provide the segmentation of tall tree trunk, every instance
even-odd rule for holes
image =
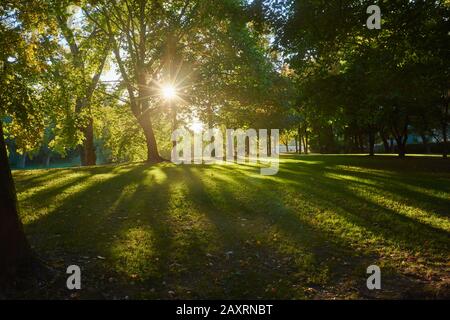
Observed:
[[[150,95],[150,91],[145,84],[140,85],[139,100],[138,104],[133,104],[134,114],[143,131],[146,140],[147,154],[147,162],[154,163],[158,163],[164,161],[164,160],[160,155],[158,150],[156,138],[154,132],[151,118],[149,108],[149,103],[148,98]],[[146,83],[144,81],[140,83]],[[136,111],[137,108],[140,111]]]
[[[430,154],[431,152],[431,150],[427,135],[425,134],[427,133],[422,133],[421,136],[422,141],[425,151],[426,154]]]
[[[177,116],[177,111],[176,107],[173,102],[170,102],[169,105],[169,109],[172,114],[172,132],[176,132],[174,131],[177,130],[178,125]],[[177,143],[177,141],[175,140],[172,141],[172,146],[175,147],[176,147]]]
[[[406,146],[408,138],[408,132],[409,116],[406,116],[402,125],[402,128],[399,130],[397,125],[393,125],[391,129],[392,129],[392,133],[396,141],[397,145],[398,153],[399,157],[405,157],[406,153]]]
[[[80,155],[81,166],[92,166],[96,164],[96,155],[94,143],[94,133],[93,120],[92,116],[88,116],[87,123],[79,127],[79,130],[83,133],[84,139],[82,144],[78,146],[78,148]],[[75,112],[79,115],[83,110],[91,108],[88,104],[89,100],[85,98],[78,98],[76,103]]]
[[[94,142],[94,132],[93,119],[92,117],[87,121],[89,121],[87,125],[84,129],[83,131],[85,138],[84,143],[83,141],[84,161],[84,165],[87,166],[92,166],[96,165],[96,152]]]
[[[369,152],[370,156],[374,156],[375,154],[374,146],[375,144],[375,132],[374,130],[370,128],[369,131]]]
[[[394,153],[394,140],[391,136],[390,141],[389,147],[390,153]]]
[[[303,136],[299,136],[299,152],[297,153],[301,154],[303,153],[304,147],[303,140]]]
[[[444,109],[444,114],[442,123],[443,143],[443,158],[447,158],[448,156],[448,145],[447,147],[448,140],[447,136],[448,126],[448,119],[449,115],[448,114],[449,107],[450,93],[450,89],[449,91],[446,100],[444,103],[445,104]]]
[[[89,111],[89,118],[87,124],[78,128],[84,135],[84,139],[83,143],[79,148],[81,163],[82,166],[92,166],[96,164],[96,152],[94,144],[94,139],[93,120],[91,112],[91,99],[96,89],[105,65],[108,56],[110,51],[110,41],[105,41],[106,44],[101,56],[101,60],[94,75],[89,83],[84,83],[85,87],[85,92],[79,95],[76,102],[75,113],[79,115],[84,110]],[[62,6],[57,9],[57,20],[63,35],[69,46],[73,66],[82,74],[84,74],[86,68],[81,51],[78,45],[73,32],[67,25],[66,19],[64,17],[64,6]]]
[[[361,150],[360,136],[357,132],[355,135],[355,149],[358,154]]]
[[[379,132],[379,134],[382,140],[385,153],[389,153],[391,152],[391,148],[389,142],[389,135],[386,131],[385,128],[382,128]]]
[[[19,218],[16,192],[9,164],[3,132],[2,124],[0,121],[0,288],[2,288],[1,283],[5,283],[15,277],[21,269],[31,264],[32,260],[31,250],[25,236],[22,224]]]
[[[298,153],[300,154],[302,153],[303,137],[301,128],[299,126],[298,131],[298,135],[299,145],[299,149]]]
[[[149,104],[149,100],[153,93],[148,82],[148,78],[146,60],[146,42],[147,28],[145,10],[145,1],[139,1],[139,13],[137,17],[139,25],[139,40],[135,49],[136,61],[134,68],[134,76],[129,76],[123,60],[120,53],[120,47],[114,37],[114,33],[109,16],[105,20],[107,29],[110,36],[110,40],[115,58],[129,95],[131,110],[137,121],[143,130],[146,141],[147,153],[147,161],[153,163],[161,162],[165,160],[159,155],[156,138],[155,137],[151,120]],[[133,81],[137,81],[138,92],[136,96],[135,89],[132,84]]]
[[[296,135],[295,138],[295,152],[298,153],[299,152],[298,143],[298,135]]]
[[[160,157],[154,132],[151,120],[149,116],[148,115],[143,117],[142,117],[139,122],[143,130],[146,141],[147,153],[147,162],[154,163],[158,163],[164,160],[162,157]]]
[[[396,135],[395,138],[397,145],[398,153],[399,157],[405,157],[406,155],[406,145],[408,137],[408,135],[405,130],[405,133],[402,135]]]
[[[149,98],[152,93],[147,82],[147,74],[143,71],[139,75],[138,80],[139,88],[139,92],[138,101],[132,101],[132,107],[133,113],[138,121],[143,130],[146,141],[147,153],[147,162],[154,163],[158,163],[164,161],[164,160],[160,155],[158,150],[157,143],[152,124],[150,107]],[[140,65],[142,70],[144,70],[145,66],[142,62]],[[173,114],[175,122],[176,120],[176,110]],[[177,125],[174,121],[173,125]]]
[[[448,147],[447,130],[447,124],[443,124],[442,126],[443,136],[443,158],[447,158],[448,156]]]
[[[213,111],[212,105],[211,104],[208,97],[207,112],[208,130],[214,128]],[[214,148],[211,153],[211,155],[214,159],[216,156],[216,152],[215,148]],[[215,137],[212,137],[210,141],[212,143],[216,142],[215,141]]]
[[[363,134],[360,132],[358,136],[359,146],[359,152],[364,153],[365,151],[365,146]]]
[[[90,118],[88,124],[84,127],[82,129],[83,134],[85,139],[84,138],[83,144],[79,146],[80,157],[82,166],[92,166],[96,165],[96,152],[94,142],[94,135],[93,120],[94,119]]]
[[[152,94],[152,90],[150,88],[149,77],[146,71],[145,60],[145,54],[146,50],[145,45],[145,33],[146,27],[142,10],[140,20],[142,30],[140,30],[139,57],[140,56],[137,66],[138,69],[136,73],[138,76],[138,100],[135,106],[139,111],[137,113],[133,112],[136,116],[143,130],[146,141],[147,151],[147,162],[154,163],[158,163],[165,160],[160,155],[158,150],[157,143],[153,128],[150,107],[150,102],[149,100]],[[176,126],[176,110],[173,110],[173,125]],[[140,2],[141,11],[142,9],[145,2]]]
[[[400,141],[399,143],[397,140],[398,148],[398,153],[399,157],[405,157],[406,155],[406,141],[404,142]]]
[[[309,138],[307,129],[305,129],[304,142],[304,153],[307,155],[309,152]]]
[[[248,157],[250,156],[250,138],[245,138],[245,156]]]
[[[385,153],[389,153],[391,152],[389,142],[387,138],[382,134],[380,134],[381,138],[382,139]]]

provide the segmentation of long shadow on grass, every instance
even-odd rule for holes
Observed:
[[[323,165],[331,166],[335,165],[350,166],[356,166],[360,168],[375,170],[390,171],[396,173],[406,173],[408,172],[417,174],[426,173],[444,174],[448,176],[450,173],[450,159],[445,159],[437,157],[411,157],[401,158],[393,156],[385,156],[381,155],[372,157],[362,155],[358,156],[344,155],[299,155],[289,154],[282,157],[284,159],[298,161],[298,160]]]
[[[77,178],[74,182],[81,183],[82,187],[79,191],[75,191],[69,195],[60,203],[54,203],[54,209],[47,215],[41,218],[35,222],[26,226],[27,231],[33,234],[39,234],[44,230],[56,233],[64,234],[63,240],[69,245],[72,243],[78,244],[82,244],[87,246],[92,245],[91,238],[97,236],[103,225],[107,225],[108,216],[115,214],[109,210],[121,196],[124,189],[129,183],[130,179],[134,179],[138,182],[142,180],[143,173],[147,168],[143,166],[138,166],[133,169],[127,170],[120,174],[113,175],[109,178],[102,180],[87,179],[84,177]],[[39,206],[38,199],[45,200],[45,196],[60,191],[60,186],[56,187],[56,192],[51,185],[50,187],[39,192],[30,200],[34,199],[34,203]],[[91,178],[104,171],[99,168],[98,173],[95,168],[90,170]],[[71,185],[70,181],[64,184],[67,187]],[[46,245],[51,245],[51,243],[46,243]]]
[[[183,177],[179,169],[170,165],[158,165],[159,172],[155,179],[146,179],[137,182],[137,186],[129,196],[121,199],[116,205],[117,211],[127,211],[134,214],[129,218],[127,223],[122,225],[120,230],[121,238],[115,241],[110,251],[117,261],[116,267],[125,276],[138,282],[143,290],[139,293],[146,297],[145,291],[154,290],[154,296],[159,294],[164,290],[165,284],[170,276],[171,268],[173,264],[173,254],[176,246],[174,228],[176,228],[171,211],[172,186]]]
[[[432,210],[435,214],[445,217],[449,217],[450,200],[429,193],[431,192],[450,193],[450,161],[437,158],[422,158],[400,159],[393,157],[354,157],[328,156],[329,162],[317,164],[314,160],[316,156],[297,156],[289,155],[288,159],[297,160],[301,163],[281,163],[282,170],[279,175],[287,180],[294,181],[305,176],[323,176],[327,174],[348,175],[358,179],[364,179],[375,183],[371,184],[361,181],[341,179],[347,184],[362,185],[366,184],[368,188],[379,189],[380,195],[385,194],[397,199],[403,199],[407,204],[426,211]],[[371,169],[377,168],[376,172],[370,171],[348,170],[346,166]],[[418,188],[427,189],[427,193],[412,189]],[[308,161],[312,163],[304,167],[303,163],[308,164]]]
[[[449,233],[399,213],[390,208],[382,206],[372,200],[356,195],[354,191],[349,188],[353,186],[376,188],[378,186],[368,185],[358,181],[349,181],[326,177],[327,172],[342,174],[340,171],[326,168],[317,168],[313,170],[309,166],[298,168],[299,172],[306,169],[314,179],[301,180],[305,177],[304,173],[296,174],[292,172],[287,174],[281,170],[278,177],[283,185],[290,185],[294,188],[316,206],[326,210],[332,210],[346,219],[374,233],[380,235],[385,239],[390,239],[407,248],[422,248],[425,241],[433,245],[430,249],[435,249],[441,252],[443,248],[448,248],[449,238]],[[419,205],[414,199],[424,194],[407,193],[407,199],[424,209],[429,210],[431,206],[446,210],[441,206],[445,206],[446,201],[437,202],[434,197],[423,197],[431,203],[427,205]],[[392,193],[401,196],[404,190],[392,187],[385,190],[380,187],[380,194]],[[351,176],[362,176],[366,179],[373,180],[379,179],[375,174],[374,178],[368,173],[350,172]],[[408,196],[413,197],[409,200]]]
[[[245,191],[241,186],[246,185],[251,190],[253,184],[253,189],[244,203],[237,203],[242,213],[251,212],[245,208],[250,207],[261,216],[263,210],[276,213],[269,215],[279,217],[278,223],[286,230],[298,228],[299,224],[310,224],[302,216],[328,211],[340,216],[351,225],[356,225],[378,237],[387,241],[370,245],[374,247],[383,247],[387,245],[393,248],[399,247],[408,250],[419,251],[425,255],[432,254],[442,255],[449,251],[449,234],[441,229],[437,229],[405,216],[391,209],[383,207],[374,202],[356,195],[353,191],[348,189],[348,182],[334,180],[319,174],[314,174],[314,182],[309,181],[299,182],[296,177],[283,177],[283,172],[274,180],[268,178],[266,183],[261,184],[262,178],[246,177],[242,170],[238,171],[233,177],[233,183],[228,180],[235,199]],[[359,251],[370,252],[377,252],[369,249],[360,235],[356,234],[350,237],[336,237],[337,234],[349,231],[344,229],[335,233],[329,232],[335,227],[330,223],[324,230],[324,224],[319,228],[312,228],[314,233],[325,235],[325,239],[338,243],[340,247],[347,249],[345,255],[350,258],[355,254],[350,251],[350,242],[359,247]],[[288,202],[287,196],[292,197],[299,196],[307,205],[307,211],[300,207],[290,206],[292,218],[289,218],[289,211],[284,207]],[[300,212],[293,212],[294,208],[298,208]],[[304,243],[304,239],[299,239],[298,243]],[[314,237],[308,236],[306,240],[310,240]],[[226,186],[227,179],[222,185]],[[382,248],[386,252],[390,249]],[[397,270],[390,270],[395,274]],[[294,235],[299,232],[290,232]],[[321,254],[322,259],[327,257]],[[406,279],[407,282],[413,279]]]
[[[282,163],[282,170],[276,178],[265,178],[254,175],[256,168],[242,166],[245,170],[227,167],[212,168],[193,166],[175,167],[171,165],[135,165],[112,168],[104,167],[89,169],[92,179],[76,182],[85,184],[80,190],[68,196],[47,215],[26,226],[26,232],[32,235],[33,243],[44,254],[58,255],[64,259],[64,268],[73,258],[78,263],[88,263],[87,286],[98,286],[99,290],[109,290],[122,293],[128,289],[133,297],[167,298],[302,298],[315,295],[314,290],[330,290],[362,294],[366,276],[364,268],[380,259],[376,254],[354,250],[349,240],[313,224],[304,214],[291,206],[287,198],[296,194],[308,198],[308,203],[318,211],[337,209],[336,213],[346,220],[405,248],[420,247],[423,237],[430,237],[438,253],[445,249],[445,232],[420,223],[354,194],[348,187],[348,182],[329,178],[324,173],[333,172],[317,159],[308,157],[319,164]],[[30,201],[36,204],[40,197],[56,194],[51,190],[44,190]],[[102,273],[120,278],[109,282],[108,277],[99,279]],[[84,261],[82,256],[88,256],[91,261]],[[331,164],[343,164],[336,159]],[[294,172],[283,172],[283,168]],[[104,178],[94,178],[106,174]]]
[[[33,171],[28,171],[24,170],[18,171],[13,171],[13,175],[15,182],[24,189],[31,187],[35,187],[38,185],[42,185],[47,182],[61,174],[60,169],[50,169],[44,171],[37,174]]]
[[[346,181],[350,184],[365,186],[372,189],[378,189],[379,194],[384,194],[402,199],[404,203],[410,204],[415,207],[424,210],[428,210],[432,209],[435,213],[444,217],[450,216],[450,199],[447,199],[415,190],[411,190],[411,187],[427,188],[429,190],[439,191],[442,192],[447,191],[442,187],[436,189],[436,182],[432,181],[433,178],[412,179],[405,176],[382,176],[368,172],[356,172],[329,168],[325,168],[322,174],[330,173],[344,176],[349,175],[355,178],[360,179],[369,180],[377,184],[372,184],[361,181]],[[345,178],[341,180],[345,182]],[[410,183],[405,183],[406,180]]]
[[[40,255],[51,261],[56,259],[61,263],[55,267],[64,269],[72,263],[79,264],[83,270],[87,270],[85,280],[86,287],[97,287],[94,297],[99,298],[98,294],[112,290],[121,293],[121,286],[129,280],[145,280],[147,269],[164,269],[166,265],[165,253],[170,251],[170,231],[166,222],[167,206],[169,199],[169,182],[175,178],[170,175],[174,170],[165,170],[164,166],[135,165],[122,167],[117,170],[99,168],[98,173],[108,173],[112,175],[100,180],[85,180],[86,185],[79,191],[68,196],[47,215],[26,226],[26,231]],[[149,233],[154,234],[151,242],[145,242],[146,237]],[[109,275],[120,278],[108,282]],[[158,255],[154,255],[145,246],[149,246]],[[95,177],[97,170],[93,168],[90,172]],[[138,272],[138,279],[131,272]]]
[[[285,206],[280,198],[269,188],[253,187],[248,178],[230,169],[226,170],[236,183],[231,183],[215,173],[212,178],[218,183],[216,192],[212,191],[212,187],[204,182],[201,176],[201,171],[187,166],[185,170],[189,185],[190,199],[193,199],[198,210],[203,214],[215,225],[220,243],[234,255],[223,259],[213,271],[219,280],[217,285],[222,291],[222,297],[237,298],[253,298],[258,297],[275,298],[303,298],[312,287],[320,290],[334,284],[340,283],[346,291],[345,285],[353,286],[348,292],[356,291],[355,287],[363,283],[366,264],[377,260],[376,256],[356,254],[350,247],[336,241],[333,236],[315,228]],[[204,277],[206,282],[211,276],[209,272],[199,277]]]

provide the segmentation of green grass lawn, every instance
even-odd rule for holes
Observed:
[[[18,297],[69,298],[145,298],[152,299],[229,298],[298,299],[321,298],[449,298],[450,288],[450,162],[439,158],[409,157],[405,159],[383,156],[372,158],[365,156],[291,156],[283,156],[278,176],[262,177],[257,167],[249,165],[203,166],[176,166],[168,163],[157,165],[135,164],[86,168],[20,171],[14,173],[25,230],[34,249],[58,274],[55,280],[39,289],[21,292]],[[65,289],[66,267],[77,263],[82,269],[82,290],[75,294]],[[374,263],[382,269],[382,290],[374,292],[366,288],[366,268]]]

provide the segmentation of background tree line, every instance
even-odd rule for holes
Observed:
[[[396,152],[401,156],[406,155],[408,138],[411,134],[420,137],[424,148],[410,147],[408,149],[431,153],[430,141],[434,141],[433,151],[442,153],[447,158],[448,149],[450,45],[449,26],[450,1],[377,1],[382,13],[381,30],[369,30],[365,25],[368,15],[365,11],[374,1],[347,1],[287,0],[283,1],[254,1],[255,16],[268,24],[275,35],[274,48],[283,53],[285,61],[291,69],[290,75],[298,95],[289,112],[290,124],[286,129],[287,134],[294,132],[297,139],[308,135],[311,149],[316,152],[331,153],[368,152],[373,156],[375,143],[383,143],[385,153]]]

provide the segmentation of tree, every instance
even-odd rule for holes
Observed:
[[[0,255],[2,258],[0,261],[0,284],[3,284],[10,279],[15,277],[19,269],[30,264],[32,260],[32,255],[31,250],[24,233],[22,224],[18,215],[18,208],[16,192],[11,172],[7,155],[7,151],[3,133],[3,127],[0,120],[0,212]]]
[[[173,46],[177,46],[185,35],[188,29],[192,27],[193,18],[198,15],[198,4],[192,4],[188,1],[173,1],[169,4],[164,6],[158,2],[141,1],[118,1],[105,2],[101,1],[96,5],[86,7],[84,12],[88,18],[95,22],[97,26],[107,34],[112,44],[112,50],[126,89],[132,112],[144,133],[147,149],[147,162],[159,162],[163,160],[159,153],[153,125],[154,114],[157,110],[154,97],[158,95],[156,83],[162,79],[161,72],[167,59],[166,55],[171,53],[166,48]]]
[[[28,30],[39,30],[41,18],[43,11],[36,10],[31,12],[27,10],[28,2],[16,1],[8,1],[0,6],[0,61],[1,65],[0,88],[0,258],[0,280],[2,284],[9,282],[24,268],[31,267],[34,257],[25,236],[22,224],[19,218],[16,192],[9,164],[3,129],[3,117],[7,115],[13,118],[18,122],[33,128],[32,124],[39,121],[41,108],[38,101],[33,100],[33,91],[37,90],[36,81],[44,66],[39,59],[39,53],[38,38],[35,33],[29,38]],[[39,136],[30,135],[30,139],[39,139]]]
[[[70,5],[70,1],[60,1],[56,2],[51,2],[48,20],[58,26],[60,37],[64,40],[58,43],[66,43],[62,47],[58,57],[53,58],[52,61],[60,72],[54,74],[56,82],[71,82],[66,85],[70,86],[72,90],[64,90],[63,95],[69,94],[74,95],[74,100],[75,108],[70,108],[75,111],[76,125],[75,130],[79,130],[82,134],[82,141],[79,148],[81,161],[82,166],[96,165],[96,156],[94,142],[94,122],[92,114],[91,101],[98,84],[108,56],[110,52],[110,45],[108,36],[91,21],[85,17],[74,26],[70,26],[69,19],[75,19],[70,15],[80,15],[81,13],[76,11],[72,12],[69,8],[78,8]],[[55,64],[68,64],[64,67]],[[70,125],[69,122],[64,125]]]

